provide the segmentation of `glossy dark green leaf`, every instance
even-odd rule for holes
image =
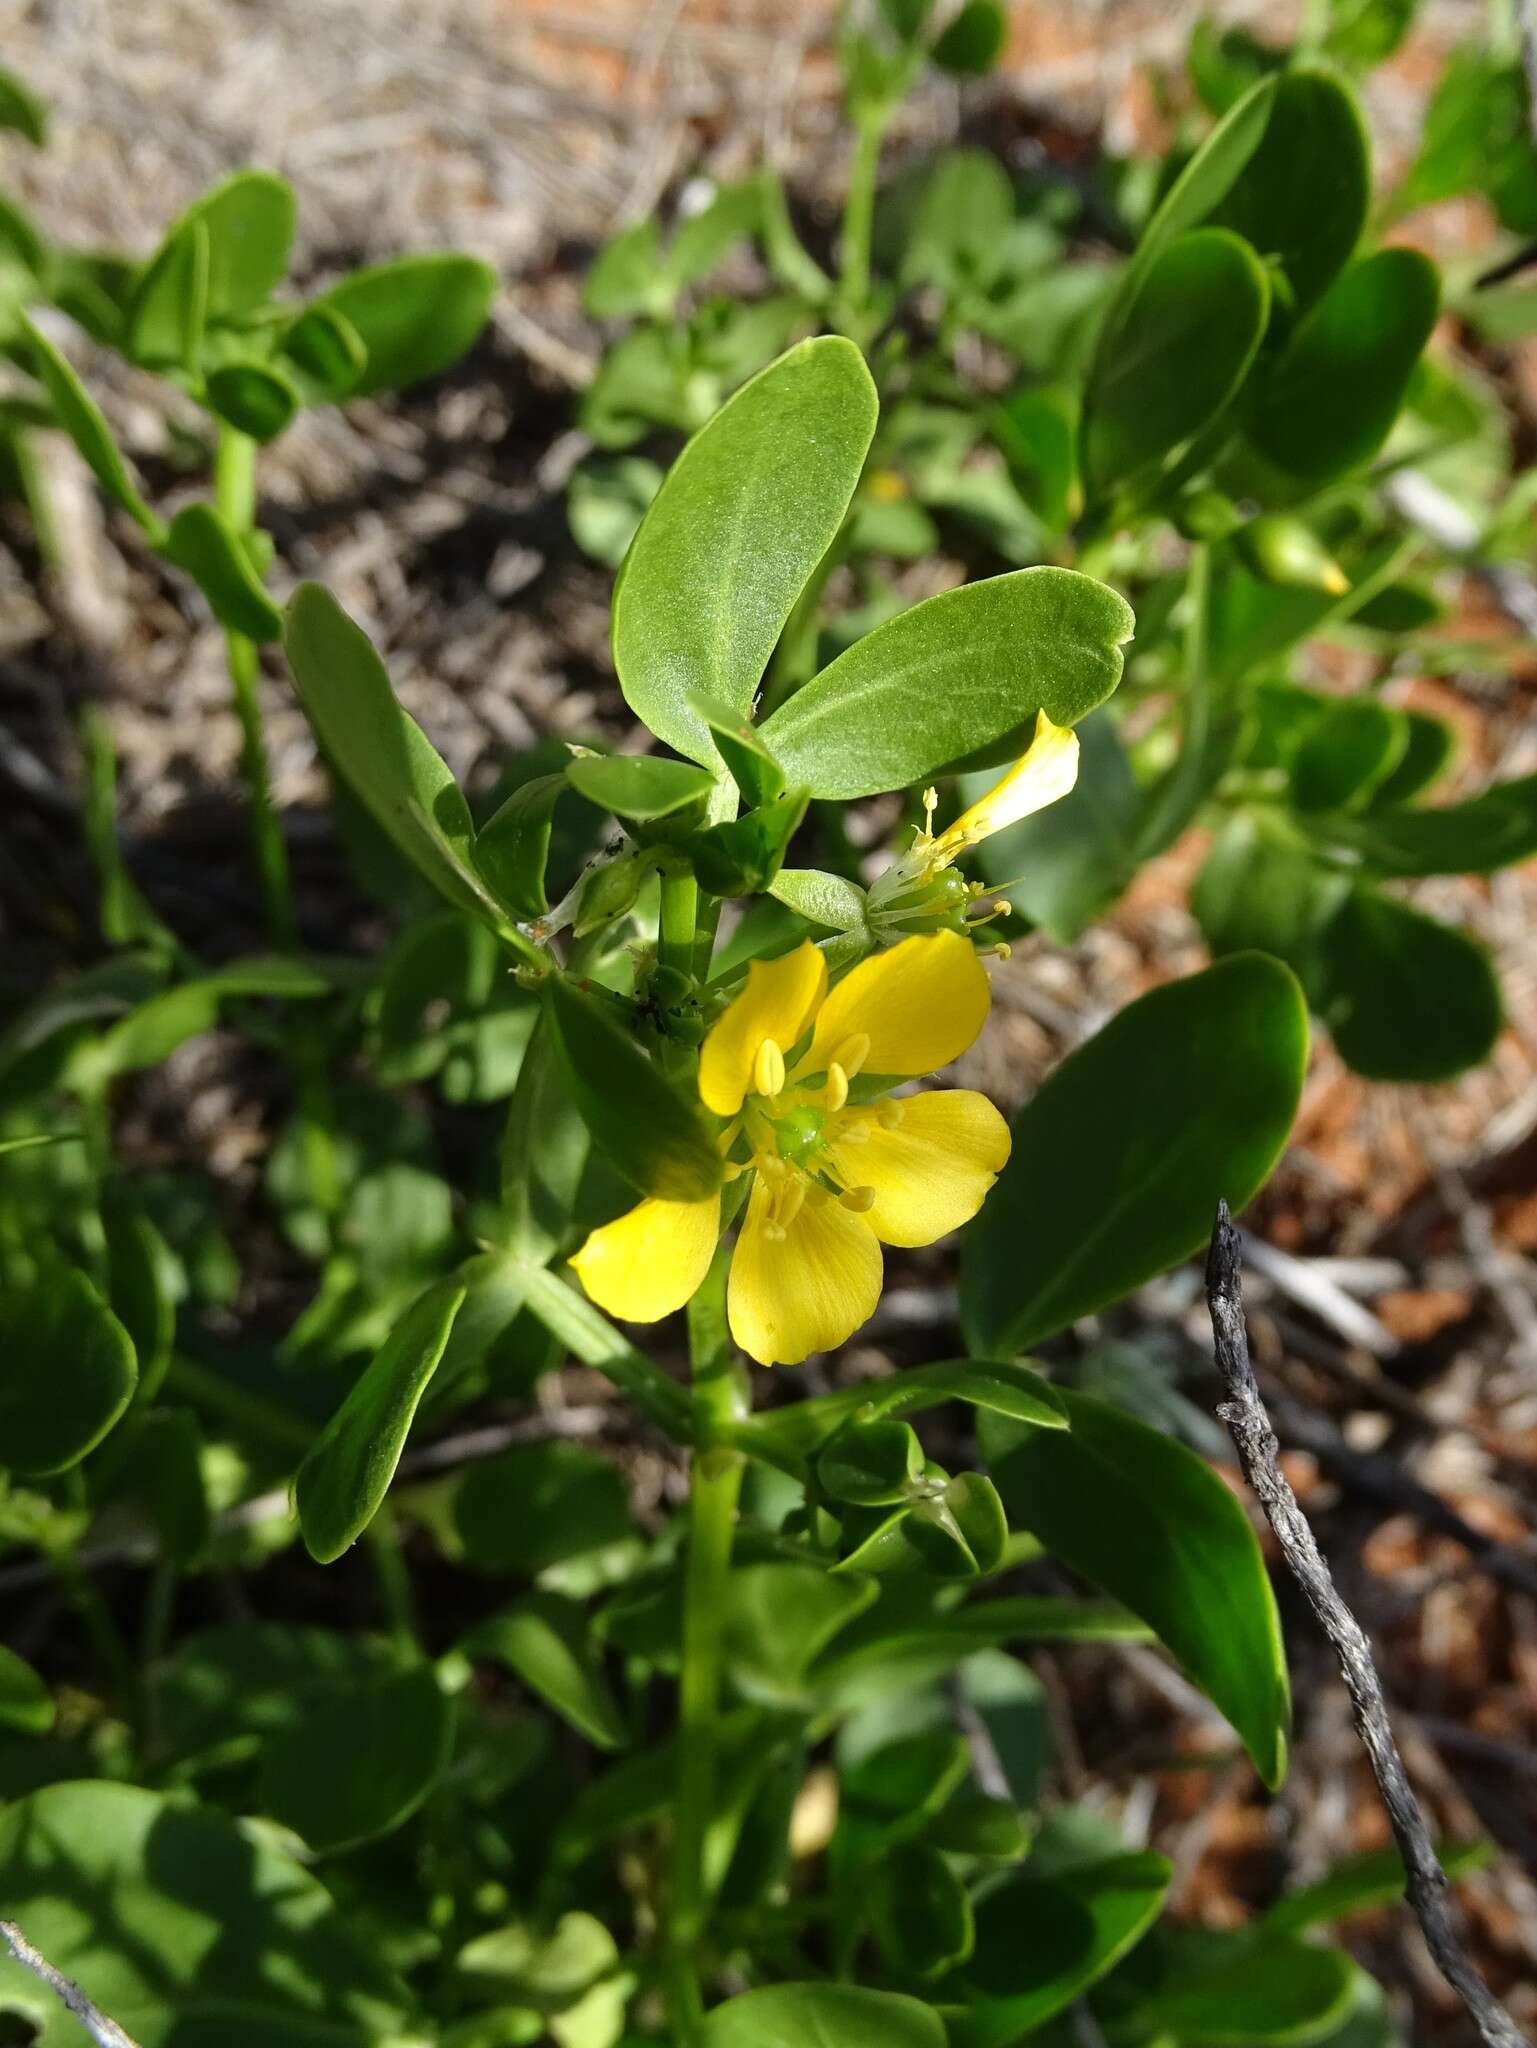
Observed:
[[[36,147],[41,148],[46,144],[49,115],[47,105],[26,83],[19,75],[7,67],[0,67],[0,128],[21,134]]]
[[[455,252],[426,252],[399,258],[354,272],[313,303],[345,320],[364,345],[367,362],[348,393],[360,397],[385,389],[401,389],[449,368],[471,347],[486,323],[498,279],[488,264]]]
[[[1242,385],[1263,338],[1269,314],[1269,287],[1264,267],[1246,242],[1224,229],[1199,228],[1169,241],[1146,270],[1134,299],[1123,313],[1115,338],[1097,356],[1085,397],[1080,446],[1086,482],[1101,492],[1177,449],[1223,412]]]
[[[128,354],[136,361],[153,368],[193,371],[197,364],[207,318],[210,262],[207,228],[201,220],[191,220],[170,235],[147,266],[137,284],[127,311],[124,338]]]
[[[633,1534],[628,1485],[618,1467],[585,1446],[560,1442],[514,1446],[471,1467],[455,1492],[452,1511],[455,1530],[469,1560],[478,1570],[535,1578],[551,1566],[624,1542]]]
[[[602,1669],[602,1660],[579,1603],[550,1593],[532,1593],[475,1629],[461,1646],[468,1656],[502,1663],[589,1741],[604,1751],[623,1746],[625,1726]]]
[[[1245,238],[1263,260],[1279,263],[1299,312],[1319,299],[1351,256],[1365,226],[1371,195],[1369,142],[1359,107],[1350,89],[1330,71],[1301,66],[1278,77],[1263,138],[1228,191],[1215,218]]]
[[[1135,871],[1134,832],[1144,803],[1111,712],[1103,710],[1092,713],[1079,725],[1080,754],[1078,779],[1070,795],[984,841],[973,856],[980,876],[1003,894],[1016,910],[1060,944],[1070,944],[1121,895]],[[961,779],[961,800],[971,803],[993,785],[995,770]]]
[[[177,511],[162,544],[162,552],[199,586],[216,618],[227,628],[259,642],[278,639],[283,631],[283,614],[263,587],[238,536],[211,503],[196,500]]]
[[[877,1384],[862,1384],[758,1413],[741,1426],[741,1439],[764,1446],[764,1456],[792,1466],[825,1444],[854,1417],[865,1420],[923,1412],[953,1400],[1029,1422],[1040,1428],[1067,1428],[1067,1414],[1052,1385],[1025,1365],[956,1359],[904,1370]]]
[[[212,1514],[203,1472],[204,1436],[198,1417],[188,1408],[157,1408],[144,1413],[136,1423],[128,1461],[134,1485],[142,1498],[144,1509],[159,1538],[164,1559],[182,1568],[198,1562],[207,1548],[212,1532]]]
[[[997,1862],[1016,1862],[1028,1852],[1030,1837],[1024,1818],[1009,1800],[976,1793],[964,1793],[950,1803],[926,1832],[931,1845],[950,1854]]]
[[[914,1504],[902,1525],[904,1537],[934,1575],[941,1577],[968,1578],[997,1572],[1004,1560],[1010,1533],[1002,1503],[991,1480],[981,1473],[962,1473],[947,1482],[939,1496]]]
[[[1366,885],[1357,885],[1323,933],[1310,997],[1341,1055],[1354,1070],[1374,1080],[1429,1083],[1447,1080],[1489,1056],[1504,1020],[1499,983],[1487,949],[1472,937]]]
[[[1002,53],[1007,36],[1008,20],[1001,0],[968,0],[931,45],[928,54],[930,61],[940,69],[958,77],[980,76],[991,70]]]
[[[678,752],[709,762],[715,745],[691,700],[700,692],[745,715],[796,599],[837,533],[858,481],[876,421],[875,390],[858,350],[841,337],[826,337],[799,345],[746,384],[692,440],[674,465],[634,538],[614,594],[612,647],[626,701],[655,734]]]
[[[1224,823],[1192,887],[1191,907],[1214,956],[1254,949],[1277,955],[1299,971],[1310,961],[1323,928],[1339,908],[1350,886],[1349,878],[1325,867],[1285,822],[1262,812],[1237,811]]]
[[[820,1566],[792,1561],[739,1564],[731,1573],[724,1628],[727,1665],[742,1692],[763,1705],[804,1705],[806,1672],[848,1625],[878,1597],[874,1581],[854,1575],[832,1576]]]
[[[20,1922],[35,1945],[143,2048],[283,2041],[290,2048],[360,2048],[417,2031],[417,2022],[407,1990],[306,1869],[223,1814],[129,1785],[98,1781],[50,1785],[7,1807],[0,1819],[0,1915]],[[33,2018],[39,2048],[82,2048],[88,2036],[38,1981],[7,1960],[0,1964],[0,2005]]]
[[[1192,2048],[1290,2048],[1290,2044],[1316,2042],[1345,2017],[1354,2001],[1357,1967],[1346,1953],[1287,1939],[1260,1937],[1233,1941],[1225,1959],[1219,1951],[1185,1958],[1177,1938],[1171,1944],[1173,1965],[1168,1982],[1139,2002],[1139,2013],[1149,2026],[1165,2029]]]
[[[230,362],[209,372],[205,386],[209,406],[223,420],[262,444],[274,440],[289,425],[302,404],[301,394],[293,381],[275,365],[251,362]]]
[[[420,1401],[440,1361],[466,1290],[456,1279],[432,1287],[398,1321],[383,1346],[349,1392],[300,1467],[295,1483],[295,1500],[306,1545],[318,1563],[331,1563],[350,1547],[372,1519],[387,1492]]]
[[[448,767],[397,702],[383,664],[364,633],[319,584],[302,585],[289,603],[284,640],[299,696],[331,764],[390,837],[450,901],[498,927],[506,923],[506,911],[492,895],[473,861],[474,826],[468,806]]]
[[[1396,711],[1373,697],[1358,697],[1333,703],[1308,727],[1292,759],[1291,794],[1295,807],[1302,812],[1326,812],[1352,809],[1364,804],[1393,770],[1408,745],[1409,727]]]
[[[694,763],[646,755],[583,755],[572,760],[566,771],[568,783],[592,803],[628,822],[665,830],[685,830],[702,821],[715,782],[710,772]]]
[[[1241,24],[1223,28],[1210,16],[1201,16],[1192,28],[1186,52],[1186,65],[1197,94],[1212,113],[1226,113],[1256,82],[1284,69],[1288,51],[1263,40]]]
[[[777,1984],[741,1995],[711,2009],[699,2031],[700,2048],[906,2048],[946,2048],[946,2030],[937,2013],[915,1999],[893,1993],[825,1983]]]
[[[536,777],[516,787],[476,835],[472,846],[475,866],[497,896],[521,918],[543,917],[549,907],[545,881],[555,804],[569,785],[564,773]]]
[[[138,1369],[137,1401],[142,1404],[156,1393],[168,1365],[175,1334],[178,1271],[176,1259],[156,1225],[138,1204],[125,1193],[110,1193],[101,1208],[107,1255],[106,1290],[109,1306],[127,1331],[134,1348]]]
[[[926,1831],[928,1821],[958,1793],[971,1771],[971,1754],[965,1738],[950,1727],[935,1727],[885,1743],[845,1764],[840,1773],[840,1805],[861,1821],[875,1825],[886,1839],[905,1839]]]
[[[1436,266],[1418,251],[1396,247],[1381,250],[1344,271],[1301,323],[1278,363],[1265,379],[1246,422],[1249,438],[1262,455],[1288,474],[1314,484],[1360,466],[1378,452],[1402,406],[1413,370],[1434,327],[1441,300]]]
[[[1263,1926],[1270,1933],[1291,1934],[1402,1900],[1405,1886],[1404,1867],[1396,1849],[1390,1847],[1345,1857],[1320,1878],[1288,1892],[1264,1914]],[[1488,1841],[1442,1843],[1436,1853],[1444,1871],[1453,1880],[1488,1863],[1494,1851]]]
[[[38,1261],[28,1279],[10,1281],[0,1306],[0,1342],[9,1365],[0,1383],[0,1465],[29,1477],[60,1472],[78,1463],[103,1439],[128,1409],[138,1377],[130,1336],[85,1274],[51,1256]]]
[[[286,274],[296,221],[294,191],[280,176],[260,170],[239,170],[196,202],[171,232],[175,235],[196,221],[206,229],[209,249],[208,314],[216,319],[244,316],[263,306]]]
[[[1105,1402],[1063,1390],[1072,1426],[1069,1434],[1029,1432],[991,1469],[1013,1525],[1029,1529],[1058,1557],[1140,1615],[1234,1726],[1266,1784],[1276,1787],[1284,1775],[1291,1702],[1279,1618],[1260,1548],[1240,1501],[1201,1458],[1178,1442]]]
[[[970,1956],[975,1936],[970,1897],[950,1862],[940,1851],[925,1844],[909,1844],[884,1854],[873,1864],[868,1909],[878,1945],[888,1965],[903,1980],[932,1980]]]
[[[430,1666],[420,1665],[340,1692],[303,1712],[291,1726],[273,1735],[265,1745],[257,1795],[261,1808],[322,1854],[348,1848],[393,1832],[423,1803],[448,1764],[455,1724],[455,1707]]]
[[[760,730],[792,783],[803,784],[816,796],[849,798],[907,787],[957,764],[1001,760],[1023,751],[1040,709],[1061,726],[1073,724],[1110,694],[1120,680],[1123,646],[1135,626],[1130,607],[1110,588],[1074,571],[1042,566],[973,583],[924,601],[863,637],[766,719]]]
[[[1357,817],[1320,819],[1311,826],[1322,842],[1356,857],[1379,876],[1408,877],[1462,873],[1487,874],[1529,858],[1537,849],[1537,776],[1529,776],[1493,786],[1478,797],[1459,804],[1436,807],[1382,806]]]
[[[1455,752],[1456,736],[1451,726],[1443,720],[1411,709],[1400,713],[1407,727],[1406,747],[1396,766],[1372,793],[1371,807],[1376,810],[1407,803],[1438,780],[1450,765]],[[1353,617],[1359,623],[1362,615],[1358,612]]]
[[[0,1729],[23,1735],[45,1735],[53,1727],[56,1716],[55,1702],[42,1678],[14,1651],[0,1644]]]
[[[74,443],[108,496],[133,517],[153,541],[161,538],[164,528],[143,500],[101,412],[60,350],[23,314],[19,319],[37,372],[48,391],[61,426]]]
[[[841,1714],[928,1686],[982,1652],[1012,1645],[1058,1642],[1146,1642],[1152,1638],[1150,1626],[1117,1602],[1048,1596],[1024,1596],[982,1601],[926,1620],[886,1622],[877,1607],[858,1641],[839,1645],[809,1673],[809,1682],[819,1702],[830,1712]]]
[[[817,1481],[832,1499],[860,1506],[872,1506],[901,1501],[909,1493],[911,1482],[922,1473],[925,1454],[912,1427],[898,1420],[879,1420],[852,1425],[823,1450],[817,1461]]]
[[[1307,1054],[1306,1010],[1295,978],[1283,965],[1260,954],[1239,954],[1198,975],[1159,988],[1134,1002],[1061,1064],[1013,1120],[1013,1155],[965,1242],[961,1306],[974,1351],[1007,1356],[1109,1303],[1188,1256],[1206,1241],[1219,1195],[1238,1211],[1264,1182],[1283,1148],[1299,1100]]]
[[[695,1104],[662,1071],[597,996],[585,993],[564,976],[552,976],[546,984],[547,1013],[553,1042],[570,1095],[599,1148],[628,1180],[644,1193],[675,1201],[699,1200],[721,1185],[722,1169],[718,1150]]]
[[[1145,1851],[1073,1866],[1043,1879],[1024,1875],[986,1893],[976,1911],[976,1948],[964,1974],[966,2005],[950,2015],[950,2048],[1007,2048],[1069,2005],[1137,1943],[1157,1917],[1172,1874],[1164,1857]]]

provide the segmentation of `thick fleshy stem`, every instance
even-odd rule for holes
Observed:
[[[689,1530],[678,1729],[678,1765],[668,1971],[675,2036],[684,2045],[696,2039],[704,2010],[698,1963],[715,1872],[711,1853],[717,1774],[724,1627],[737,1506],[745,1460],[741,1452],[721,1440],[745,1415],[747,1407],[741,1371],[730,1342],[724,1303],[728,1252],[723,1244],[687,1312],[697,1427],[690,1482]]]

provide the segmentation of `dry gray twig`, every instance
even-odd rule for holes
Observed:
[[[101,2012],[79,1987],[55,1968],[36,1948],[13,1921],[0,1921],[0,1938],[13,1959],[47,1986],[101,2048],[137,2048],[137,2044],[116,2022]]]
[[[1530,2048],[1468,1955],[1431,1833],[1405,1771],[1367,1638],[1339,1592],[1307,1520],[1278,1464],[1278,1446],[1250,1360],[1242,1302],[1240,1240],[1224,1201],[1219,1206],[1207,1267],[1206,1288],[1219,1368],[1228,1397],[1218,1410],[1233,1439],[1244,1475],[1259,1500],[1291,1569],[1336,1653],[1350,1698],[1357,1731],[1365,1748],[1406,1870],[1406,1897],[1438,1968],[1472,2017],[1487,2048]]]

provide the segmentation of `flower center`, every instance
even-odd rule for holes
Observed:
[[[792,1165],[803,1165],[823,1145],[827,1115],[824,1111],[807,1104],[793,1109],[785,1116],[775,1121],[773,1127],[775,1146],[780,1157]]]

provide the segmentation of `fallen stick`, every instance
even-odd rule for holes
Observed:
[[[33,1945],[14,1922],[0,1920],[0,1940],[16,1962],[42,1981],[78,2021],[100,2048],[137,2048],[137,2044],[117,2023],[101,2012],[78,1986],[54,1967]]]
[[[1530,2048],[1466,1952],[1445,1875],[1394,1738],[1381,1685],[1366,1636],[1338,1590],[1303,1511],[1278,1464],[1279,1447],[1252,1368],[1242,1307],[1240,1239],[1224,1201],[1220,1203],[1206,1271],[1206,1290],[1219,1369],[1228,1398],[1217,1410],[1233,1439],[1244,1475],[1259,1500],[1288,1564],[1338,1657],[1357,1731],[1367,1753],[1406,1872],[1406,1897],[1436,1964],[1473,2019],[1486,2048]]]

